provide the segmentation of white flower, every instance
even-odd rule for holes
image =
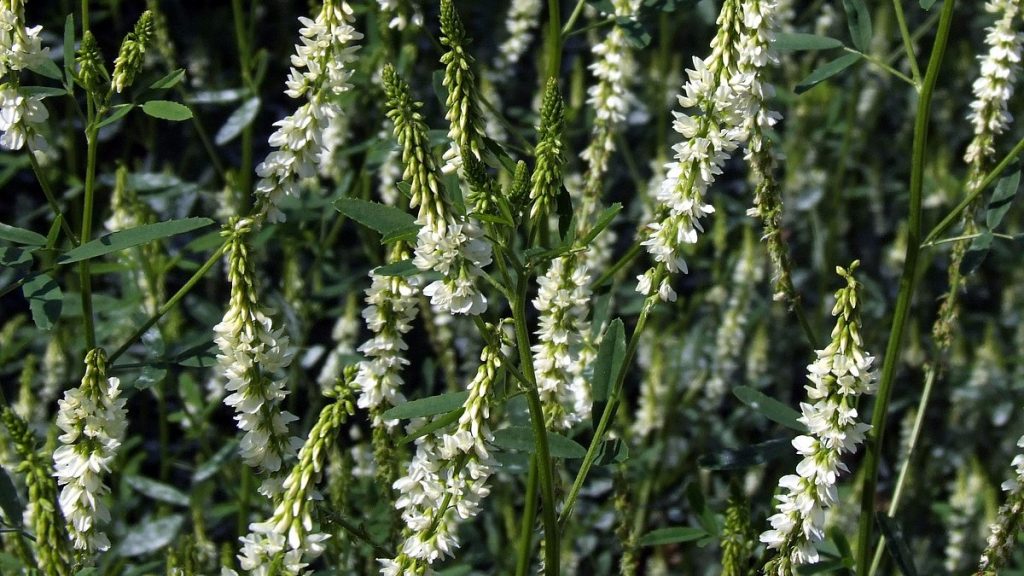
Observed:
[[[495,80],[501,81],[510,79],[515,71],[516,65],[527,50],[533,39],[535,30],[539,25],[538,19],[542,4],[541,0],[512,0],[506,14],[505,26],[507,33],[506,39],[500,44],[493,68]]]
[[[422,225],[417,237],[417,244],[413,264],[422,271],[432,270],[441,273],[444,277],[431,283],[424,288],[423,293],[431,298],[431,304],[454,314],[478,315],[486,310],[487,300],[476,286],[479,278],[484,274],[481,268],[491,263],[490,245],[483,237],[483,230],[472,220],[465,220],[461,223],[436,219],[422,219],[417,222]]]
[[[21,2],[6,3],[0,10],[0,78],[11,72],[15,72],[39,65],[44,60],[49,59],[49,49],[42,48],[40,37],[42,26],[26,27],[24,21],[23,6]]]
[[[120,397],[119,378],[106,378],[106,358],[101,349],[94,349],[86,355],[86,373],[79,388],[68,390],[58,404],[57,425],[63,433],[58,438],[61,444],[54,452],[55,475],[61,488],[59,500],[75,549],[89,551],[105,551],[111,546],[106,535],[98,530],[99,524],[110,521],[110,513],[102,498],[110,491],[104,482],[104,474],[110,472],[110,466],[122,442],[127,424],[126,419],[125,400]]]
[[[9,84],[2,84],[0,88],[0,133],[0,147],[10,150],[21,150],[26,144],[34,151],[43,151],[47,150],[47,144],[38,131],[38,126],[48,120],[48,111],[39,97],[27,97],[21,94],[17,88]]]

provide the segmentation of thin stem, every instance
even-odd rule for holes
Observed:
[[[874,56],[849,47],[844,46],[844,50],[849,53],[857,54],[896,77],[905,82],[916,89],[919,89],[920,83],[900,72],[882,60]]]
[[[61,228],[66,235],[71,239],[74,244],[80,245],[81,243],[78,237],[71,228],[58,203],[49,182],[34,155],[33,151],[29,149],[28,156],[31,166],[42,189],[48,203],[55,215],[61,222]]]
[[[872,416],[872,429],[865,442],[864,478],[858,531],[856,565],[860,574],[867,574],[872,547],[872,534],[879,463],[888,407],[897,366],[900,362],[903,334],[910,311],[914,289],[917,281],[917,262],[920,249],[921,209],[928,130],[932,97],[948,41],[955,0],[946,0],[943,5],[938,31],[935,39],[926,74],[919,97],[915,120],[909,195],[910,199],[905,262],[899,283],[899,291],[891,329],[886,349],[877,398]]]
[[[924,388],[918,406],[916,415],[907,450],[903,460],[888,512],[888,517],[894,517],[898,511],[913,456],[919,440],[925,414],[930,400],[934,382],[939,368],[933,365],[927,368]],[[876,574],[881,562],[886,543],[883,538],[879,543],[870,569],[869,576]]]
[[[84,38],[84,33],[89,31],[90,22],[89,11],[89,0],[81,0],[81,10],[82,28],[83,36]]]
[[[941,221],[933,228],[925,238],[923,245],[929,245],[950,226],[957,221],[961,213],[975,201],[992,183],[1024,150],[1024,138],[1022,138],[1004,158],[1000,161],[998,165],[989,172],[974,189],[970,190],[964,199]]]
[[[635,242],[625,254],[592,283],[592,290],[596,290],[612,280],[615,275],[622,269],[628,265],[633,259],[641,253],[643,247]]]
[[[516,576],[526,576],[529,570],[533,539],[533,529],[536,518],[536,507],[538,480],[537,476],[538,464],[536,456],[531,458],[526,487],[527,489],[524,501],[522,521],[520,527],[518,555],[515,572]]]
[[[129,347],[142,337],[164,315],[180,302],[212,267],[219,261],[229,244],[226,240],[214,253],[173,296],[158,309],[131,337],[109,357],[109,363],[113,364],[116,359],[127,351]]]
[[[560,0],[548,0],[549,24],[548,42],[546,51],[547,65],[547,78],[559,78],[561,65],[562,48],[561,13]]]
[[[568,495],[565,500],[558,521],[560,527],[564,527],[572,513],[577,498],[588,473],[596,459],[599,448],[620,400],[621,392],[627,371],[636,353],[640,338],[646,325],[649,313],[653,306],[653,300],[648,297],[638,318],[636,326],[630,338],[621,367],[617,374],[604,409],[579,470]]]
[[[97,132],[92,121],[95,115],[91,103],[89,107],[90,123],[86,130],[87,148],[87,159],[81,232],[80,237],[82,243],[88,242],[91,237],[95,195],[95,175],[98,143]],[[90,268],[90,259],[83,259],[79,265],[79,275],[86,344],[90,350],[96,347],[96,342],[93,307],[92,302],[92,292]]]
[[[893,0],[893,5],[904,46],[911,69],[915,85],[920,85],[922,80],[920,71],[913,46],[913,42],[906,20],[901,0]]]
[[[528,284],[528,275],[525,270],[520,273],[517,283],[517,298],[511,304],[521,368],[531,384],[527,389],[527,397],[531,421],[536,443],[536,456],[543,510],[543,520],[545,532],[545,575],[550,576],[558,576],[560,568],[559,561],[559,533],[555,508],[552,469],[543,409],[537,388],[525,309]]]
[[[246,27],[246,14],[242,6],[242,0],[232,0],[232,7],[236,45],[238,51],[243,83],[251,95],[257,94],[251,72],[251,54]],[[241,147],[242,157],[239,172],[238,187],[242,197],[248,198],[252,183],[253,141],[252,123],[248,123],[242,131]]]
[[[568,19],[562,27],[560,33],[563,41],[569,34],[576,21],[582,13],[583,9],[586,4],[586,0],[578,0],[577,3]]]
[[[921,247],[924,248],[950,243],[968,240],[972,240],[985,234],[989,234],[993,237],[1009,240],[1016,240],[1015,236],[1007,234],[990,232],[983,233],[970,234],[936,240],[922,243]]]

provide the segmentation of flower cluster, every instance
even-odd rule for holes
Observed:
[[[580,253],[572,253],[553,260],[546,274],[538,279],[538,295],[532,302],[539,313],[538,340],[533,349],[538,391],[541,397],[548,426],[556,430],[567,429],[577,422],[589,416],[591,406],[589,384],[584,377],[584,371],[587,366],[590,327],[587,317],[591,295],[589,287],[591,277]]]
[[[102,349],[97,348],[88,352],[85,359],[86,371],[79,387],[66,391],[60,402],[56,422],[63,434],[58,437],[61,444],[54,452],[55,475],[61,488],[59,500],[75,548],[84,551],[104,551],[110,547],[110,541],[104,533],[99,531],[99,524],[110,521],[109,511],[102,498],[111,490],[104,484],[103,475],[110,472],[110,466],[121,445],[127,424],[124,398],[120,398],[120,384],[118,378],[106,376],[106,357]]]
[[[117,93],[121,93],[125,88],[130,86],[142,68],[146,50],[153,40],[155,33],[152,12],[147,10],[140,17],[133,29],[125,38],[122,43],[117,57],[114,63],[114,71],[112,77],[112,87]]]
[[[445,67],[444,77],[442,82],[448,93],[446,103],[446,118],[450,124],[448,136],[452,144],[444,156],[445,164],[442,170],[446,173],[454,172],[470,162],[480,160],[484,124],[479,106],[475,75],[472,69],[474,60],[467,50],[468,41],[462,21],[454,7],[453,0],[441,0],[440,17],[442,34],[441,43],[449,49],[441,56],[441,62]]]
[[[999,509],[996,522],[991,525],[986,547],[980,559],[978,573],[986,576],[996,575],[1010,557],[1017,541],[1017,535],[1024,527],[1024,453],[1017,453],[1011,464],[1015,468],[1014,477],[1004,482],[1001,487],[1007,494],[1005,502]],[[1017,448],[1024,448],[1024,435],[1017,442]]]
[[[318,174],[317,163],[323,149],[323,133],[330,124],[332,118],[342,113],[336,96],[352,88],[348,81],[352,73],[350,65],[355,59],[354,53],[359,47],[353,44],[363,37],[351,24],[354,20],[352,8],[344,1],[326,0],[316,19],[299,18],[303,26],[300,30],[301,42],[291,60],[292,67],[287,83],[286,95],[295,99],[306,98],[305,102],[294,113],[275,123],[277,129],[269,138],[270,147],[275,148],[255,169],[259,179],[254,192],[258,201],[259,217],[280,222],[284,217],[276,206],[282,195],[297,195],[301,179],[314,177]]]
[[[37,66],[48,59],[48,50],[41,47],[40,35],[42,26],[26,27],[24,20],[24,0],[1,0],[0,5],[0,133],[0,147],[10,150],[21,150],[27,143],[32,150],[41,151],[48,148],[37,127],[48,119],[48,112],[42,102],[42,96],[30,96],[21,91],[18,76],[19,71]]]
[[[986,10],[999,16],[997,22],[987,30],[986,43],[989,50],[981,59],[981,74],[973,84],[974,99],[968,118],[973,123],[974,137],[965,154],[965,162],[973,165],[981,163],[994,153],[994,138],[1005,131],[1012,119],[1007,106],[1014,92],[1014,84],[1020,69],[1024,34],[1017,30],[1022,9],[1021,3],[1016,0],[989,0],[985,5]]]
[[[322,410],[299,453],[298,460],[283,483],[284,492],[275,507],[272,517],[264,522],[250,524],[250,533],[240,539],[243,545],[239,560],[243,569],[257,576],[268,576],[275,574],[298,576],[324,549],[323,543],[330,535],[315,532],[310,506],[315,494],[314,488],[323,472],[325,458],[338,436],[340,427],[354,412],[350,389],[345,385],[338,385],[329,394],[336,399]],[[281,562],[281,571],[276,572],[272,569],[276,560]]]
[[[443,277],[426,286],[422,292],[431,298],[431,304],[454,314],[480,314],[486,310],[487,301],[475,284],[483,274],[482,267],[491,263],[491,246],[482,238],[483,233],[479,225],[471,219],[456,214],[442,193],[437,167],[429,143],[426,126],[418,110],[421,105],[411,98],[408,84],[400,78],[393,66],[387,65],[383,72],[383,83],[388,96],[389,116],[394,123],[394,133],[402,149],[403,177],[410,185],[410,207],[419,209],[416,223],[421,226],[417,238],[414,263],[419,270],[439,272]]]
[[[360,363],[355,381],[359,389],[358,407],[378,413],[405,400],[400,389],[402,382],[401,369],[409,363],[402,354],[409,348],[402,336],[409,331],[417,314],[417,301],[416,280],[395,276],[383,276],[371,271],[371,286],[366,292],[367,307],[363,310],[362,315],[373,336],[357,349],[366,357]]]
[[[405,522],[404,541],[397,556],[392,559],[380,558],[382,576],[405,576],[411,574],[422,574],[435,562],[451,555],[459,545],[457,530],[459,523],[473,518],[479,513],[481,502],[490,492],[487,482],[496,466],[487,449],[492,437],[487,421],[490,415],[490,391],[501,367],[501,343],[497,341],[487,345],[481,354],[481,366],[468,386],[469,394],[454,430],[425,435],[417,439],[417,451],[407,469],[406,475],[395,482],[394,488],[401,494],[395,504]]]
[[[814,545],[824,539],[825,510],[837,502],[837,479],[840,473],[849,471],[842,459],[843,455],[855,453],[870,426],[858,421],[857,401],[861,395],[873,392],[874,374],[871,367],[874,359],[862,349],[857,310],[859,286],[852,274],[858,264],[855,260],[848,270],[837,266],[837,273],[846,280],[846,285],[836,292],[836,302],[832,314],[837,317],[830,341],[826,348],[816,352],[817,358],[808,368],[808,402],[801,403],[802,416],[798,420],[808,428],[808,433],[792,439],[793,446],[803,458],[796,468],[797,474],[783,476],[778,483],[783,492],[778,498],[777,513],[769,518],[772,529],[761,534],[760,539],[770,549],[777,550],[777,555],[766,565],[765,574],[788,576],[796,566],[818,562],[818,553]]]
[[[340,315],[333,326],[331,337],[335,344],[333,349],[327,352],[327,358],[317,377],[317,382],[325,391],[330,390],[337,378],[341,375],[344,368],[344,358],[355,353],[355,344],[359,331],[359,322],[355,313],[355,307],[356,299],[354,295],[350,295],[347,308],[344,314]]]
[[[379,10],[383,16],[391,18],[387,21],[389,29],[404,30],[411,25],[415,27],[422,27],[423,23],[423,14],[419,6],[413,4],[407,0],[377,0]]]
[[[539,22],[539,15],[542,4],[541,0],[512,0],[506,14],[505,26],[507,33],[506,39],[500,44],[493,68],[493,79],[497,81],[507,80],[512,77],[515,67],[529,47]]]
[[[531,176],[530,191],[531,208],[530,213],[531,221],[538,222],[543,226],[547,226],[546,217],[551,211],[562,184],[562,175],[564,162],[563,149],[564,107],[557,80],[553,78],[548,81],[544,94],[538,128],[538,143],[535,150],[536,164]]]
[[[229,278],[231,289],[229,306],[221,322],[214,327],[215,341],[219,348],[218,365],[227,382],[225,387],[230,393],[223,401],[235,410],[238,427],[245,433],[240,444],[240,451],[245,463],[272,475],[280,470],[284,461],[295,453],[295,441],[288,434],[288,424],[297,418],[281,408],[287,393],[286,381],[279,373],[291,363],[292,355],[288,337],[283,334],[283,328],[275,328],[267,310],[260,306],[255,280],[255,271],[251,266],[246,240],[253,227],[252,219],[235,219],[225,233],[229,235]],[[265,494],[278,491],[271,482],[262,487]]]
[[[40,35],[43,26],[27,27],[24,21],[24,0],[1,0],[0,5],[0,77],[4,77],[10,72],[16,72],[36,66],[48,57],[48,50],[41,47]]]

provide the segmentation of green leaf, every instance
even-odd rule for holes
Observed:
[[[700,457],[698,463],[700,467],[712,470],[739,470],[763,464],[769,461],[794,452],[789,438],[780,438],[738,449],[726,449]]]
[[[28,300],[34,323],[40,329],[46,331],[52,330],[61,315],[63,306],[63,294],[57,282],[48,275],[40,273],[24,284],[22,290],[24,297]]]
[[[415,240],[421,227],[420,224],[414,224],[394,230],[393,231],[383,235],[381,239],[381,244],[387,244],[400,241],[411,241]]]
[[[146,477],[135,475],[125,478],[126,483],[138,492],[154,500],[178,506],[188,507],[191,502],[188,495],[174,487]]]
[[[70,88],[72,86],[75,61],[74,59],[75,37],[75,28],[74,13],[69,13],[65,20],[62,53],[63,51],[64,85]]]
[[[62,72],[54,62],[48,58],[41,58],[29,65],[28,69],[38,74],[54,80],[63,81],[64,77]]]
[[[373,273],[378,276],[393,276],[408,277],[419,273],[419,269],[414,265],[412,259],[407,259],[375,268]]]
[[[129,113],[135,106],[134,104],[120,104],[122,105],[117,105],[111,108],[111,114],[106,118],[97,124],[96,128],[99,129],[103,128],[119,120]]]
[[[905,576],[917,576],[917,571],[913,559],[903,535],[900,527],[896,521],[883,512],[880,511],[876,513],[876,518],[881,532],[887,543],[886,547],[900,572]]]
[[[414,431],[402,437],[398,440],[399,444],[405,444],[440,429],[448,426],[457,422],[466,409],[461,406],[445,415],[433,419],[424,425],[418,428]]]
[[[24,506],[21,502],[14,484],[7,470],[0,468],[0,507],[10,522],[17,526],[21,526]]]
[[[218,131],[215,137],[215,143],[218,145],[224,145],[236,138],[244,129],[250,125],[256,117],[261,105],[261,99],[258,97],[252,97],[247,100],[241,105],[233,111],[224,124]]]
[[[23,95],[28,96],[37,97],[41,99],[58,96],[63,96],[67,94],[67,90],[60,87],[34,86],[22,86],[19,90]]]
[[[587,0],[587,3],[592,5],[596,9],[601,12],[607,14],[614,14],[615,10],[614,6],[610,0]]]
[[[598,449],[595,464],[599,466],[603,466],[613,464],[620,464],[628,460],[629,456],[628,444],[621,439],[616,438],[603,441]]]
[[[1001,222],[1015,198],[1019,187],[1021,176],[1021,172],[1017,171],[1011,175],[1001,178],[994,189],[992,196],[987,205],[986,218],[986,225],[989,230],[994,230]]]
[[[158,519],[145,521],[140,525],[130,529],[117,550],[117,555],[123,557],[131,557],[140,556],[158,551],[171,544],[176,538],[184,523],[184,515],[176,514]]]
[[[172,88],[181,82],[185,75],[185,69],[178,69],[169,73],[160,79],[152,83],[148,89],[157,90],[169,89]]]
[[[149,389],[159,384],[167,378],[167,369],[156,366],[147,366],[142,369],[139,375],[132,383],[135,388],[141,390]]]
[[[334,203],[335,208],[350,218],[384,235],[390,234],[399,230],[415,225],[415,220],[413,216],[397,208],[374,202],[353,198],[341,198]]]
[[[622,209],[622,203],[614,203],[604,210],[599,215],[593,226],[579,243],[587,247],[604,229],[608,227],[615,217]]]
[[[798,94],[802,94],[820,83],[838,74],[847,68],[858,62],[862,58],[861,54],[846,54],[828,62],[816,69],[796,86],[794,91]]]
[[[739,386],[734,389],[734,395],[747,406],[760,413],[772,421],[802,433],[808,432],[806,426],[797,419],[802,415],[787,405],[780,402],[752,388],[745,386]]]
[[[993,234],[989,231],[984,231],[973,239],[960,264],[960,273],[965,276],[974,272],[983,262],[987,256],[993,241]]]
[[[594,367],[592,387],[592,410],[593,426],[596,428],[609,398],[614,381],[617,377],[622,365],[626,350],[624,327],[621,319],[617,318],[611,322],[606,330],[600,345]]]
[[[653,530],[641,537],[639,541],[640,546],[657,546],[661,545],[688,542],[700,539],[710,535],[705,529],[698,527],[673,527]]]
[[[868,7],[863,0],[843,0],[843,6],[847,16],[850,33],[855,46],[862,52],[869,52],[872,35],[872,29],[871,16]]]
[[[461,407],[469,396],[469,391],[458,391],[410,401],[394,407],[384,412],[381,417],[385,420],[408,419],[431,416],[450,412]]]
[[[528,426],[511,426],[493,432],[494,439],[493,444],[500,449],[521,451],[529,453],[533,453],[536,447],[535,437],[532,428]],[[555,432],[547,431],[549,453],[552,458],[579,459],[586,456],[587,450],[580,444]]]
[[[926,11],[929,11],[934,5],[936,2],[936,0],[920,0],[920,7]]]
[[[0,224],[0,240],[9,241],[18,244],[33,246],[45,246],[47,242],[46,237],[29,230],[1,223]]]
[[[142,109],[144,113],[154,118],[171,121],[180,121],[187,120],[193,117],[192,111],[185,105],[176,102],[164,100],[152,100],[143,104]]]
[[[194,217],[144,225],[112,233],[84,244],[67,252],[58,259],[58,264],[67,264],[97,257],[172,236],[196,230],[210,225],[214,223],[210,218]]]
[[[842,47],[844,42],[834,38],[805,33],[780,33],[776,37],[773,47],[778,50],[783,52],[800,51],[812,51],[823,50]]]
[[[625,34],[627,41],[635,48],[639,50],[646,48],[651,42],[651,35],[641,23],[634,19],[629,17],[616,17],[616,24]]]
[[[24,249],[16,247],[0,247],[0,266],[12,268],[20,268],[32,263],[32,259],[31,252],[36,248]]]

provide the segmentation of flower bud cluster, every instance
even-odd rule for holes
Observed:
[[[133,29],[124,39],[114,63],[114,69],[112,77],[112,87],[118,93],[122,93],[124,89],[132,85],[137,75],[141,72],[144,62],[146,50],[152,42],[155,34],[152,12],[146,10],[140,17]]]
[[[323,150],[323,134],[335,116],[342,114],[336,96],[352,88],[348,81],[352,73],[351,65],[359,46],[353,44],[363,37],[351,24],[355,18],[351,7],[344,1],[326,0],[316,19],[300,18],[303,27],[299,30],[301,43],[296,46],[285,94],[294,99],[305,98],[305,102],[292,114],[275,123],[277,130],[269,137],[269,144],[274,150],[256,168],[258,180],[254,193],[257,197],[260,220],[281,221],[285,218],[276,206],[283,195],[298,195],[300,180],[317,176],[319,159]]]
[[[870,426],[858,421],[857,401],[861,395],[874,392],[873,357],[863,351],[857,310],[859,286],[852,274],[858,263],[854,262],[848,270],[837,267],[837,273],[846,280],[846,285],[837,292],[833,314],[837,320],[827,347],[816,352],[817,358],[807,369],[811,385],[805,386],[809,401],[801,404],[802,415],[798,420],[807,427],[808,433],[792,439],[793,446],[803,458],[796,468],[796,474],[783,476],[778,483],[783,492],[778,497],[777,513],[769,518],[772,529],[760,534],[760,540],[777,553],[764,569],[768,575],[789,576],[797,566],[815,563],[820,559],[815,545],[824,539],[826,509],[836,504],[838,496],[836,483],[839,475],[850,470],[841,460],[844,455],[856,452]]]
[[[111,542],[98,526],[110,520],[110,512],[102,498],[111,491],[104,481],[104,474],[110,472],[112,463],[121,445],[127,425],[125,399],[120,398],[120,383],[118,378],[106,376],[107,360],[102,349],[96,348],[88,352],[85,358],[86,370],[79,387],[67,391],[58,403],[57,426],[63,433],[57,438],[61,444],[54,452],[55,476],[62,487],[59,499],[60,506],[68,525],[68,531],[75,549],[91,552],[108,550]]]

